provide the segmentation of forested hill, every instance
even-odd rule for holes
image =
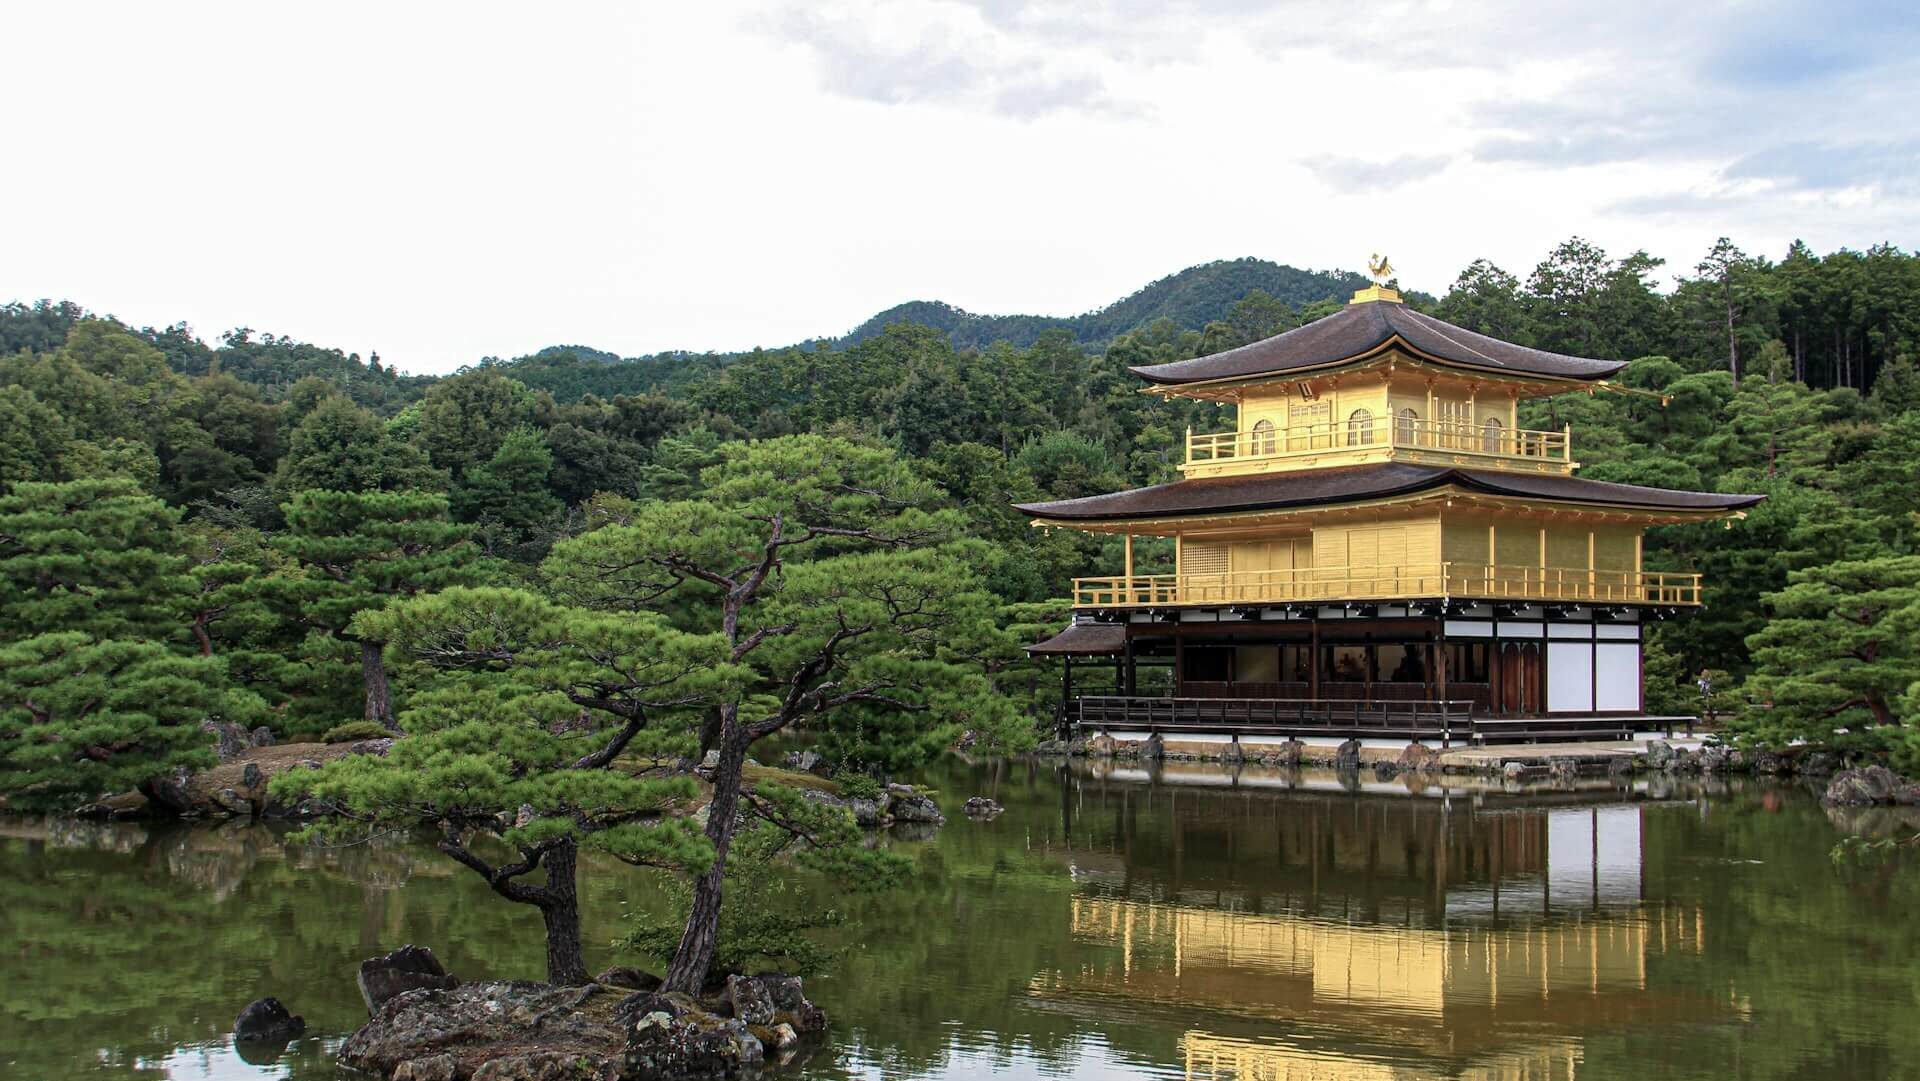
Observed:
[[[1127,297],[1099,309],[1071,317],[972,314],[939,301],[913,301],[876,314],[841,340],[848,344],[866,340],[894,323],[917,323],[945,331],[956,348],[982,348],[998,340],[1023,347],[1032,345],[1046,329],[1063,328],[1082,345],[1099,345],[1164,317],[1181,329],[1198,330],[1227,316],[1233,305],[1255,290],[1296,309],[1321,301],[1342,299],[1368,282],[1359,274],[1304,270],[1251,257],[1194,266],[1155,281]]]
[[[985,315],[968,312],[941,301],[910,301],[878,313],[842,337],[804,342],[788,348],[849,348],[877,337],[890,325],[909,324],[930,327],[943,333],[955,349],[983,349],[997,342],[1024,348],[1034,345],[1047,330],[1065,331],[1079,345],[1099,350],[1121,335],[1163,322],[1175,331],[1199,331],[1228,319],[1243,299],[1298,311],[1320,304],[1341,301],[1368,282],[1360,274],[1306,270],[1251,257],[1201,264],[1164,277],[1107,306],[1075,316]],[[505,363],[519,380],[568,401],[590,392],[599,396],[680,390],[749,353],[663,353],[624,361],[603,351],[582,346],[557,346]]]

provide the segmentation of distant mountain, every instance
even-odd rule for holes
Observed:
[[[1305,270],[1251,257],[1201,264],[1155,281],[1129,296],[1097,310],[1074,316],[978,315],[939,301],[910,301],[878,313],[841,338],[825,340],[830,347],[843,348],[879,334],[889,325],[910,322],[944,331],[957,348],[983,348],[998,340],[1026,348],[1049,328],[1065,328],[1083,345],[1099,348],[1122,334],[1166,318],[1182,329],[1198,330],[1223,317],[1245,296],[1257,289],[1296,308],[1327,300],[1342,300],[1369,282],[1360,274]],[[548,347],[533,355],[506,362],[516,379],[566,400],[591,392],[601,396],[675,389],[742,354],[670,352],[624,360],[606,351],[574,345]],[[792,347],[813,348],[820,342],[810,341]]]
[[[850,345],[875,335],[892,323],[917,323],[945,331],[957,348],[982,347],[998,340],[1021,346],[1031,345],[1045,329],[1067,328],[1082,345],[1101,345],[1127,332],[1167,317],[1182,329],[1202,329],[1207,323],[1223,318],[1238,300],[1257,289],[1294,307],[1331,299],[1343,299],[1369,282],[1360,274],[1304,270],[1253,257],[1198,265],[1153,282],[1129,296],[1097,310],[1070,317],[974,314],[938,301],[914,301],[896,306],[873,316],[839,341]]]

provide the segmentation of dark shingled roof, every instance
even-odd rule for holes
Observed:
[[[1028,654],[1049,655],[1073,655],[1077,656],[1118,654],[1124,651],[1126,628],[1120,624],[1077,624],[1070,625],[1054,636],[1027,648]]]
[[[1065,521],[1104,521],[1330,505],[1419,492],[1453,484],[1490,495],[1686,511],[1736,510],[1758,504],[1765,496],[1678,491],[1582,479],[1570,476],[1482,471],[1405,463],[1385,463],[1288,472],[1188,479],[1151,487],[1061,501],[1014,505],[1034,517]]]
[[[1354,304],[1314,322],[1238,348],[1190,360],[1130,368],[1136,374],[1154,383],[1168,385],[1285,373],[1363,357],[1383,347],[1397,335],[1415,350],[1440,360],[1478,369],[1588,381],[1604,378],[1627,366],[1624,362],[1589,359],[1518,346],[1449,324],[1392,301],[1372,301]]]

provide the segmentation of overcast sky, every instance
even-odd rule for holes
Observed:
[[[938,298],[977,312],[1069,314],[1105,305],[1157,277],[1199,262],[1250,255],[1307,267],[1361,270],[1370,251],[1390,253],[1405,285],[1441,293],[1470,260],[1484,256],[1523,276],[1558,240],[1580,233],[1617,254],[1644,247],[1684,271],[1722,234],[1772,257],[1798,236],[1819,250],[1889,241],[1911,249],[1920,216],[1920,5],[1907,2],[1742,3],[1611,0],[1576,13],[1547,4],[1134,0],[734,3],[101,3],[30,0],[8,6],[0,99],[9,103],[0,168],[0,299],[67,298],[140,325],[187,321],[207,340],[239,324],[360,352],[420,373],[571,342],[631,355],[667,349],[728,350],[841,333],[894,302]]]

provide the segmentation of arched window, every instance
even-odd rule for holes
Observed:
[[[1270,418],[1257,421],[1252,430],[1251,453],[1258,455],[1273,454],[1277,448],[1277,442],[1275,434],[1275,426]]]
[[[1372,444],[1373,440],[1373,417],[1370,411],[1363,408],[1354,410],[1349,416],[1347,424],[1348,429],[1347,438],[1348,445]]]
[[[1395,427],[1395,441],[1397,445],[1410,446],[1415,445],[1418,426],[1418,414],[1413,408],[1403,408],[1397,415]]]
[[[1503,444],[1502,431],[1503,427],[1499,419],[1489,417],[1482,423],[1482,452],[1487,453],[1501,453]]]

